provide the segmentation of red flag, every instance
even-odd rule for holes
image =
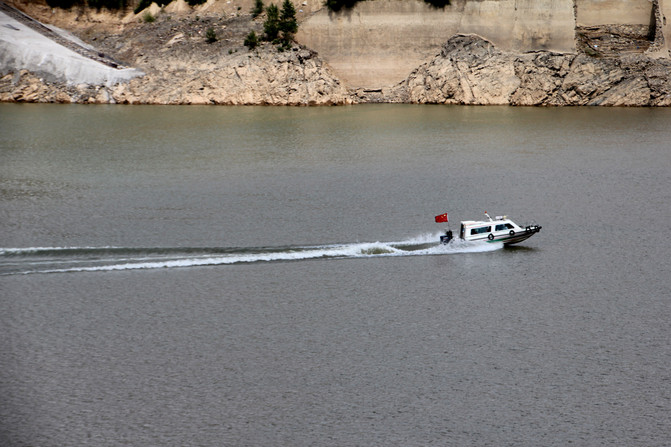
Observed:
[[[435,216],[435,222],[439,223],[442,222],[448,222],[448,215],[449,214],[445,213],[437,216]]]

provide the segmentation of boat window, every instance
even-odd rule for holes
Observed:
[[[510,223],[506,223],[504,224],[500,224],[496,225],[495,230],[496,231],[500,231],[508,229],[512,229],[514,228]]]
[[[489,233],[491,230],[491,226],[485,226],[487,227],[483,227],[475,228],[471,229],[471,235],[486,233]]]

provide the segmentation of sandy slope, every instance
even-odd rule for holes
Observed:
[[[48,38],[10,17],[4,13],[0,11],[0,68],[4,74],[25,69],[53,81],[64,82],[70,84],[87,84],[110,85],[120,82],[126,81],[143,74],[140,70],[130,68],[122,69],[115,69],[93,60],[87,58],[54,42]]]

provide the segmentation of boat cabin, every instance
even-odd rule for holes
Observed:
[[[496,218],[488,221],[462,221],[460,231],[459,237],[464,240],[469,241],[487,240],[491,241],[499,238],[503,236],[509,236],[519,232],[523,232],[525,230],[504,216],[496,216]]]
[[[522,227],[516,224],[505,216],[497,216],[494,220],[485,211],[488,221],[462,221],[460,229],[459,238],[464,241],[502,242],[505,245],[510,245],[522,242],[541,230],[542,226],[533,224]],[[445,234],[440,236],[441,243],[448,244],[453,240],[452,231],[448,228]],[[447,222],[447,214],[436,216],[436,222]]]

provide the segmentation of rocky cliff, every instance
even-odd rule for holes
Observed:
[[[490,42],[476,35],[457,35],[448,41],[439,55],[417,69],[403,82],[388,94],[396,96],[398,102],[454,104],[504,104],[530,106],[602,105],[607,106],[671,106],[671,62],[667,59],[656,59],[640,54],[630,54],[624,57],[612,58],[596,58],[581,54],[564,54],[542,51],[519,54],[501,51]]]

